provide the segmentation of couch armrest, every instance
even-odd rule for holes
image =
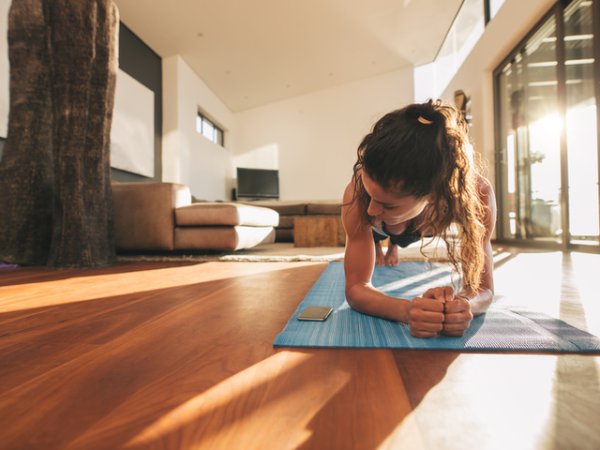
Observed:
[[[142,182],[138,183],[112,183],[115,232],[115,237],[117,250],[174,250],[175,208],[191,204],[191,194],[188,187],[180,184],[156,182]]]

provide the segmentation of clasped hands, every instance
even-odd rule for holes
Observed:
[[[469,327],[473,316],[471,309],[470,302],[465,298],[455,295],[453,287],[448,286],[442,287],[430,288],[421,297],[416,297],[410,302],[409,311],[409,325],[412,336],[424,338],[436,336],[440,332],[449,336],[462,336],[467,328]]]

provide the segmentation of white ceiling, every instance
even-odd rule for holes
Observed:
[[[206,84],[234,113],[306,93],[429,62],[433,60],[463,0],[161,0],[115,0],[122,22],[163,58],[179,54]]]

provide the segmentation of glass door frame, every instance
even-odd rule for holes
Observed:
[[[518,53],[522,52],[529,39],[549,20],[554,17],[556,26],[557,46],[556,51],[557,63],[557,102],[561,121],[566,124],[567,98],[565,60],[564,31],[564,11],[572,0],[559,0],[540,20],[536,25],[498,66],[493,72],[494,88],[494,123],[496,148],[495,155],[495,167],[496,189],[501,192],[508,188],[504,184],[504,173],[503,156],[498,149],[503,147],[502,139],[500,78],[504,67],[512,61]],[[600,253],[600,245],[588,245],[572,243],[570,233],[568,154],[566,131],[566,127],[562,126],[560,132],[560,179],[561,186],[560,197],[561,223],[562,233],[560,242],[544,241],[516,237],[511,239],[504,228],[505,217],[508,213],[508,206],[499,201],[496,228],[496,236],[495,243],[507,244],[532,248],[540,248],[567,251],[571,250]],[[598,174],[600,178],[600,0],[592,0],[593,22],[594,86],[594,94],[597,107],[596,122],[598,160]],[[600,182],[597,182],[598,198],[600,198]],[[600,224],[600,213],[598,219]]]

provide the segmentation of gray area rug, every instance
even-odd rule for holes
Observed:
[[[238,262],[284,262],[307,261],[323,262],[342,261],[344,254],[344,247],[327,247],[299,248],[290,243],[276,243],[258,246],[254,248],[227,252],[212,251],[200,252],[186,252],[151,254],[128,254],[118,255],[118,261],[183,261],[204,262],[215,261]]]
[[[344,255],[344,247],[295,247],[293,243],[274,243],[261,245],[250,249],[226,252],[213,251],[199,252],[167,252],[153,254],[149,253],[134,253],[118,255],[118,261],[185,261],[203,262],[216,261],[239,262],[326,262],[343,261]],[[420,244],[416,243],[404,249],[400,249],[399,254],[401,261],[447,261],[445,249],[439,244],[434,242],[424,249],[425,256],[421,253]]]

